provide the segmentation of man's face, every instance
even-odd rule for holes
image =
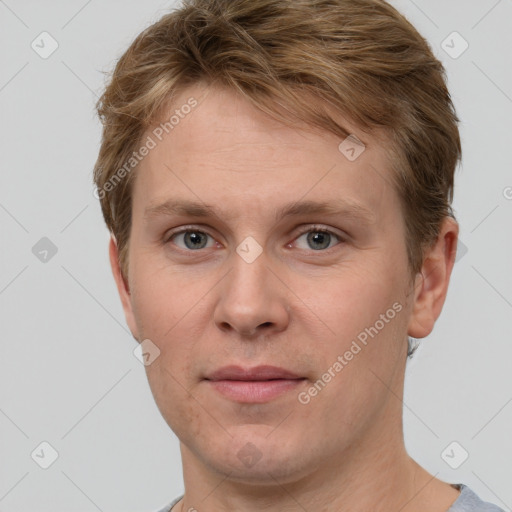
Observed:
[[[205,466],[242,481],[272,481],[269,474],[283,482],[336,459],[339,464],[371,445],[381,446],[401,421],[401,403],[389,390],[401,396],[405,363],[407,326],[411,313],[404,221],[383,149],[375,139],[353,129],[355,134],[368,143],[364,152],[352,162],[337,146],[343,141],[331,134],[289,128],[268,117],[225,89],[210,88],[207,95],[160,140],[150,130],[146,133],[158,143],[140,163],[134,187],[128,280],[130,291],[126,313],[132,333],[141,341],[147,339],[159,347],[160,355],[145,369],[158,407],[190,457]],[[217,370],[232,365],[247,369],[267,364],[287,370],[302,379],[246,383],[207,380]],[[169,208],[154,208],[165,203],[207,205],[216,215],[197,216],[198,211],[174,212]],[[189,87],[173,103],[173,111],[186,104],[190,96],[198,100],[204,95],[204,86]],[[300,207],[304,202],[330,204],[333,212],[316,213]],[[294,206],[287,216],[281,213]]]

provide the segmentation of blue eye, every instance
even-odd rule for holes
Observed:
[[[306,242],[308,245],[308,247],[298,247],[307,250],[310,249],[317,251],[328,249],[332,247],[331,242],[337,240],[338,242],[342,241],[340,237],[334,233],[328,230],[315,228],[316,229],[310,229],[302,233],[297,239],[298,240],[306,234]]]
[[[179,247],[183,249],[195,250],[207,248],[207,238],[211,236],[204,232],[196,230],[182,230],[184,231],[177,232],[168,238],[168,241],[174,240],[174,242]],[[175,241],[181,238],[185,246],[184,248]]]
[[[295,239],[298,248],[302,250],[308,250],[321,251],[329,249],[338,243],[344,241],[340,236],[329,230],[323,228],[311,227],[304,231]],[[198,250],[214,247],[216,242],[208,233],[200,230],[188,228],[171,234],[165,241],[165,243],[173,242],[178,248],[187,251],[200,251]],[[305,244],[297,244],[297,242],[305,236]]]

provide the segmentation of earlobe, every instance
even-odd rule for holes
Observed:
[[[453,218],[448,217],[443,221],[437,241],[426,253],[421,271],[417,276],[413,292],[414,296],[414,304],[408,328],[408,335],[417,338],[424,338],[433,330],[434,325],[442,310],[447,295],[449,282],[455,260],[458,231],[458,224]]]
[[[123,274],[120,265],[118,248],[116,240],[112,233],[109,244],[109,255],[111,267],[114,278],[121,301],[127,323],[133,336],[137,341],[137,329],[132,307],[132,299],[129,284],[127,279]]]

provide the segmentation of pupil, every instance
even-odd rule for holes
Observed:
[[[313,232],[308,235],[308,243],[313,244],[312,249],[316,250],[328,247],[329,245],[330,239],[330,235],[327,233],[317,232]],[[320,247],[315,247],[314,244],[319,244],[322,246]]]
[[[201,238],[202,234],[196,232],[192,232],[190,233],[186,233],[185,238],[186,243],[189,247],[190,248],[189,244],[186,242],[190,241],[192,248],[196,248],[201,245]]]

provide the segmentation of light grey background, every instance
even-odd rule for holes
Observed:
[[[1,144],[0,205],[1,241],[0,282],[1,347],[0,370],[0,510],[4,512],[155,511],[183,491],[178,440],[163,420],[150,393],[142,364],[132,355],[136,344],[128,332],[107,257],[108,234],[93,192],[92,173],[101,133],[93,108],[104,82],[104,76],[138,32],[172,8],[172,1],[123,2],[119,0],[0,0],[0,36],[2,45],[0,73]],[[464,158],[456,177],[455,211],[461,227],[460,239],[465,246],[453,271],[451,288],[440,320],[408,365],[404,406],[405,443],[411,455],[436,476],[447,481],[466,483],[485,499],[512,510],[512,392],[511,371],[512,349],[512,171],[510,120],[512,116],[512,0],[396,0],[392,3],[417,27],[446,66],[451,91],[460,118]],[[30,46],[46,30],[60,46],[45,60]],[[44,263],[33,254],[32,247],[43,237],[49,238],[59,251]],[[459,444],[444,457],[454,465],[466,450],[470,457],[455,470],[440,455],[453,440]],[[51,453],[44,440],[58,452],[58,459],[46,470],[37,464],[50,461]],[[464,53],[453,59],[465,47],[462,38],[470,45]]]

